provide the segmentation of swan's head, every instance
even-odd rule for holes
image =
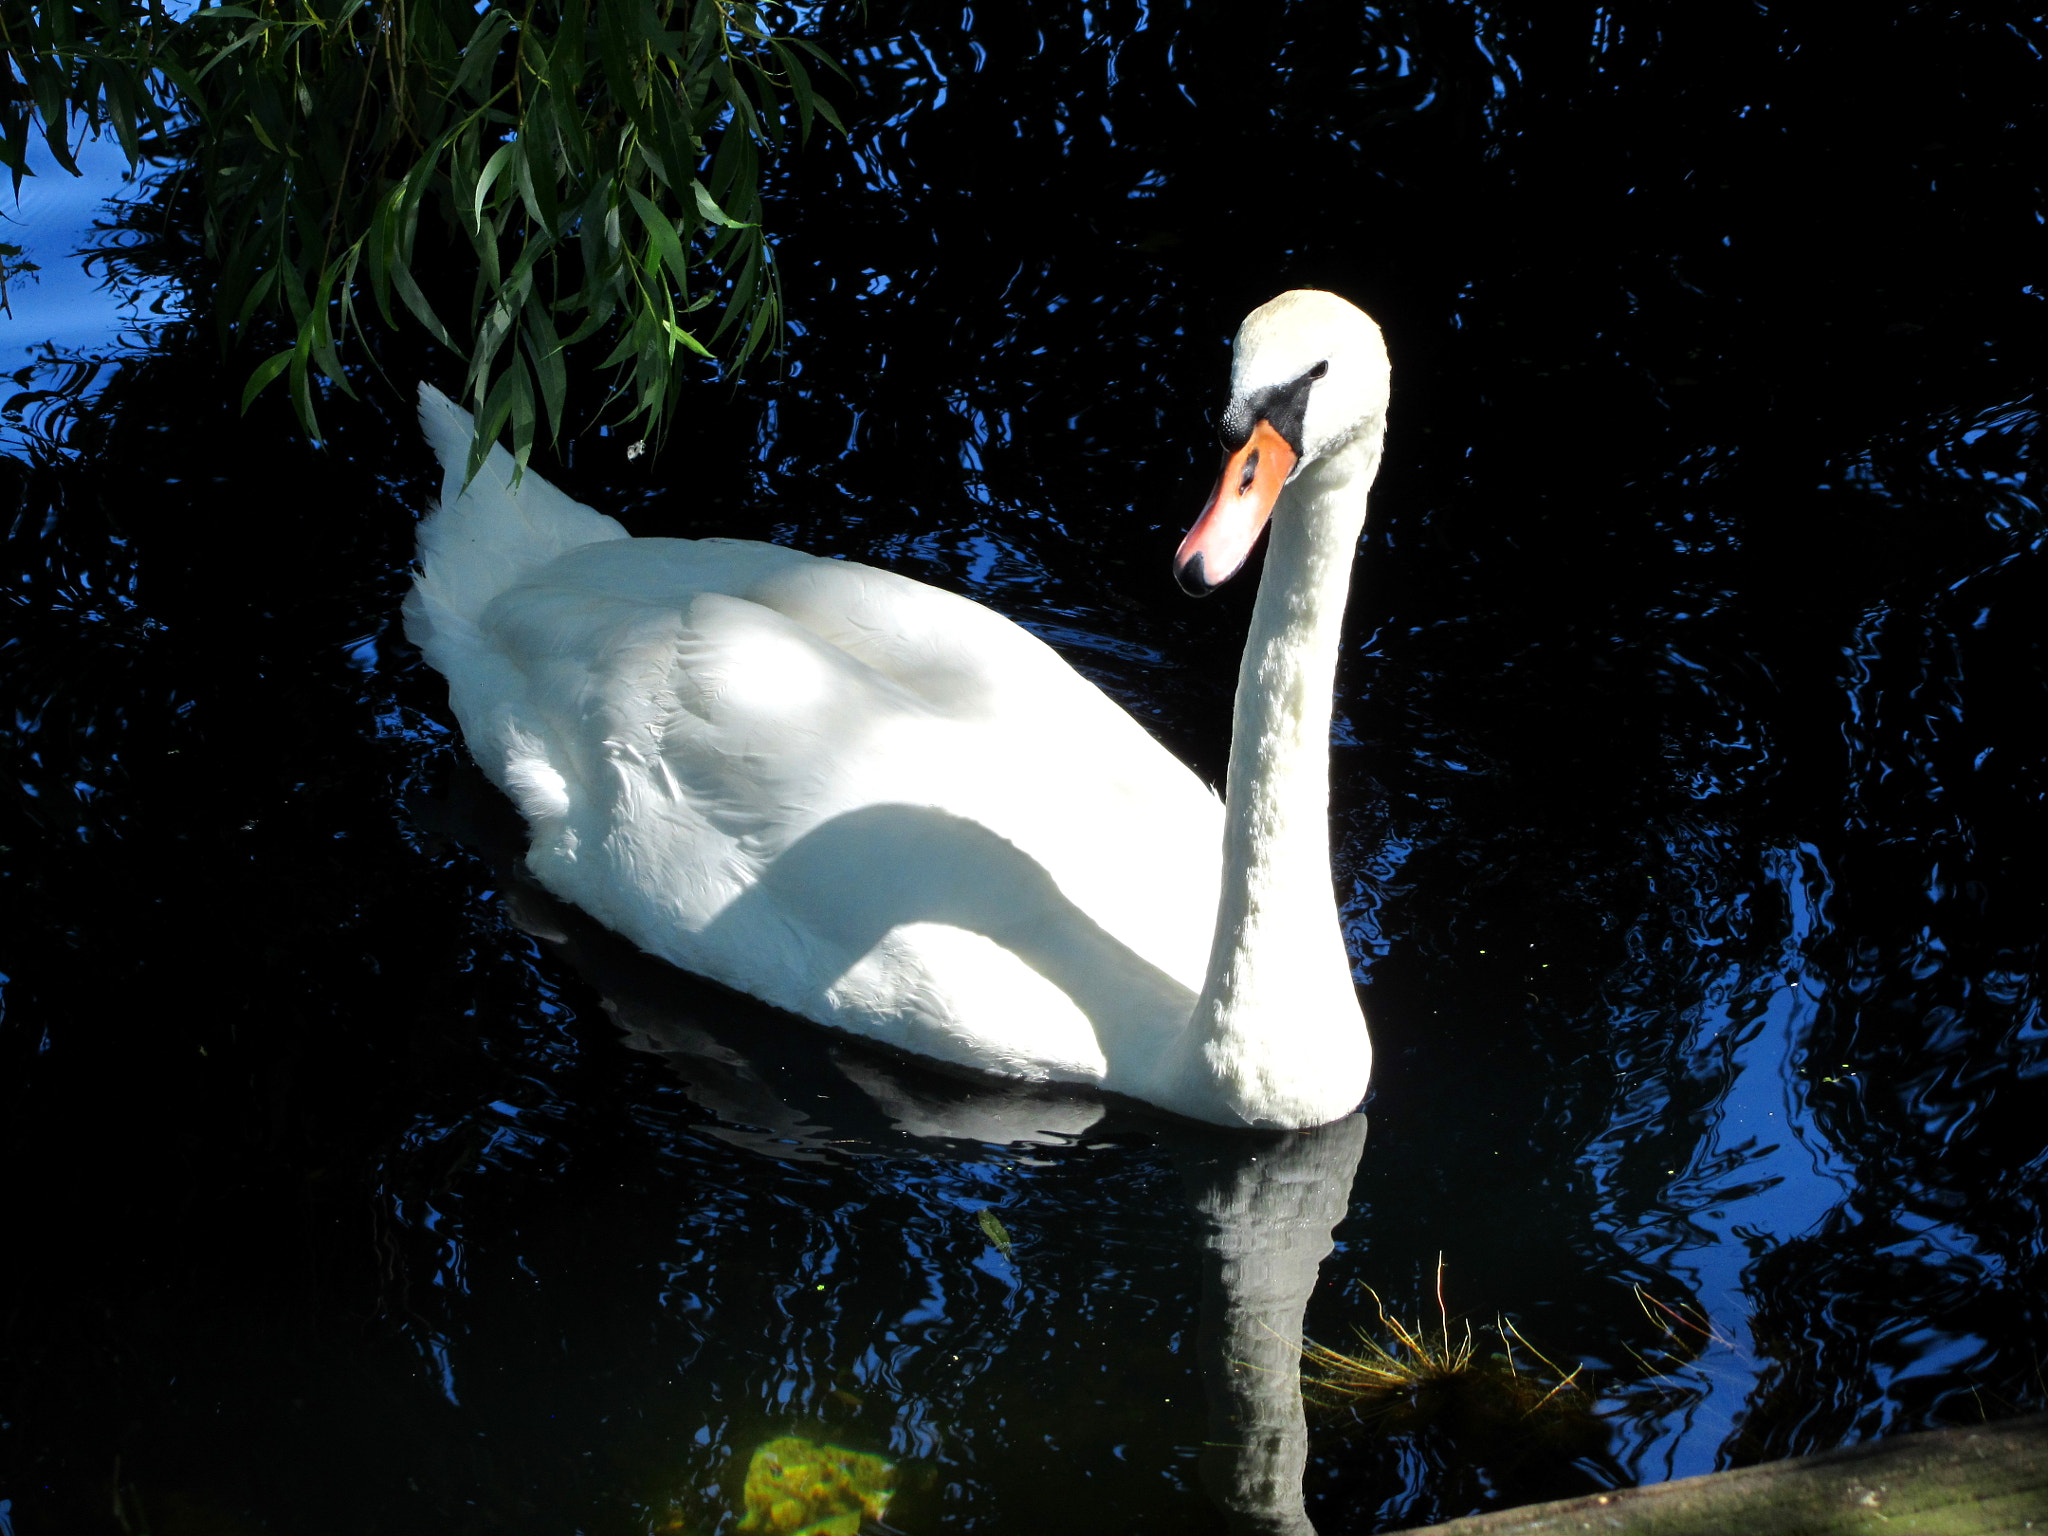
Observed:
[[[1296,289],[1276,297],[1246,317],[1235,341],[1230,401],[1218,425],[1225,457],[1218,485],[1175,556],[1175,578],[1190,595],[1206,595],[1241,568],[1269,518],[1283,486],[1309,466],[1383,430],[1391,373],[1379,327],[1362,311],[1332,293]]]

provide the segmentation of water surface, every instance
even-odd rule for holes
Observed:
[[[1208,486],[1230,334],[1243,311],[1287,285],[1333,287],[1378,316],[1396,367],[1392,436],[1355,582],[1334,743],[1334,872],[1380,1057],[1368,1123],[1269,1146],[1078,1098],[989,1096],[768,1017],[655,966],[525,884],[510,810],[464,765],[439,688],[397,631],[413,526],[435,483],[398,387],[324,404],[331,440],[305,445],[280,401],[236,414],[248,354],[222,360],[207,325],[162,328],[79,413],[16,411],[3,661],[15,782],[5,833],[5,1286],[0,1495],[15,1531],[731,1531],[752,1449],[791,1434],[895,1461],[898,1530],[1376,1529],[2042,1408],[2044,1088],[2039,431],[2041,24],[2022,15],[1873,11],[1853,31],[1650,5],[1525,26],[1462,8],[1281,8],[1267,27],[1193,3],[934,10],[877,4],[818,23],[853,75],[837,96],[854,130],[786,160],[774,205],[795,336],[783,369],[700,389],[661,453],[586,429],[543,471],[643,534],[758,536],[881,564],[984,601],[1044,635],[1206,775],[1220,775],[1249,583],[1194,605],[1172,588],[1166,560]],[[1377,1311],[1435,1319],[1438,1256],[1453,1316],[1513,1325],[1594,1387],[1595,1429],[1562,1448],[1292,1406],[1288,1328],[1340,1346]],[[118,268],[156,293],[204,281],[175,208]],[[379,351],[390,377],[454,383],[446,359],[400,340]],[[59,312],[17,301],[12,343]]]

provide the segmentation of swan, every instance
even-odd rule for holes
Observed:
[[[528,867],[543,886],[660,958],[791,1013],[947,1064],[1026,1080],[1091,1085],[1200,1121],[1233,1127],[1302,1128],[1338,1120],[1364,1097],[1372,1054],[1332,893],[1328,840],[1328,734],[1334,671],[1351,566],[1384,438],[1390,366],[1375,322],[1334,294],[1298,289],[1255,309],[1236,337],[1219,483],[1173,559],[1179,585],[1199,596],[1237,571],[1270,521],[1270,544],[1240,671],[1224,800],[1040,640],[983,606],[893,573],[750,540],[641,538],[514,465],[501,448],[464,484],[471,417],[423,384],[420,420],[445,472],[441,501],[418,527],[418,573],[403,610],[407,635],[442,676],[467,749],[529,823]]]

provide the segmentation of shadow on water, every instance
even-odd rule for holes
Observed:
[[[236,413],[244,367],[187,324],[95,376],[93,404],[23,403],[33,451],[0,461],[9,514],[0,673],[12,784],[1,812],[0,1515],[32,1532],[730,1531],[752,1448],[788,1435],[885,1457],[903,1472],[887,1524],[920,1533],[1253,1528],[1359,1532],[2044,1407],[2048,1136],[2040,968],[2048,846],[2037,360],[2048,346],[2035,144],[2048,128],[2037,19],[1882,7],[1851,33],[1787,15],[1643,5],[1568,24],[1450,7],[1290,8],[1270,30],[1174,3],[919,11],[871,2],[823,25],[853,74],[854,130],[778,170],[786,290],[801,327],[783,373],[706,389],[663,459],[587,427],[543,471],[644,534],[765,536],[898,569],[986,602],[1046,636],[1208,778],[1220,776],[1249,589],[1185,604],[1165,561],[1206,488],[1229,327],[1277,286],[1336,286],[1381,318],[1396,365],[1393,433],[1354,590],[1332,755],[1338,887],[1378,1050],[1372,1121],[1282,1143],[1219,1141],[1092,1098],[983,1092],[776,1019],[671,975],[518,884],[507,808],[470,775],[395,617],[432,473],[401,392],[325,402],[332,441],[306,446],[277,401]],[[1295,1332],[1340,1347],[1378,1316],[1432,1317],[1440,1253],[1453,1320],[1505,1318],[1554,1361],[1585,1364],[1607,1443],[1537,1462],[1440,1427],[1389,1432],[1286,1392]],[[153,210],[122,271],[203,293],[188,209]],[[377,344],[393,379],[449,378],[404,341]]]

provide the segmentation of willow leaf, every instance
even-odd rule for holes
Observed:
[[[645,332],[652,323],[651,318],[643,314],[634,317],[612,351],[599,366],[603,368],[610,368],[628,360],[643,350],[645,343]]]
[[[314,294],[310,316],[312,336],[311,349],[313,358],[323,373],[347,394],[354,395],[336,351],[331,322],[334,286],[340,274],[337,267],[331,266],[322,272]]]
[[[699,213],[709,222],[730,229],[736,229],[754,227],[730,216],[721,208],[701,181],[693,180],[691,186],[694,203]]]
[[[781,64],[798,113],[800,139],[808,140],[814,113],[814,93],[810,84],[808,73],[792,51],[779,43],[771,43],[776,60]]]
[[[815,90],[808,65],[838,66],[809,39],[776,36],[761,0],[476,0],[267,0],[175,13],[160,0],[0,0],[0,27],[18,85],[0,94],[0,160],[17,184],[31,172],[29,146],[40,136],[61,168],[76,171],[70,145],[89,133],[109,133],[132,161],[189,154],[207,255],[216,265],[216,319],[230,345],[272,316],[288,316],[294,345],[250,370],[248,400],[286,375],[302,425],[317,433],[318,374],[343,390],[385,327],[418,325],[457,356],[486,433],[508,430],[522,463],[541,429],[561,433],[570,404],[570,350],[606,351],[605,410],[622,403],[658,437],[676,407],[678,370],[711,350],[680,318],[722,300],[714,329],[733,368],[781,336],[781,297],[772,251],[762,233],[762,149],[838,120]],[[449,295],[474,279],[467,314],[451,325]]]
[[[654,248],[671,271],[679,287],[686,284],[688,262],[674,224],[650,200],[635,189],[628,187],[627,193],[643,226],[652,238]]]
[[[560,432],[566,408],[567,390],[567,372],[563,346],[553,327],[543,303],[528,301],[523,316],[525,331],[523,342],[540,390],[550,432]]]
[[[281,374],[291,362],[295,354],[295,348],[289,348],[267,359],[256,368],[245,383],[241,398],[241,412],[246,414],[255,397]]]
[[[494,152],[484,167],[476,183],[471,211],[473,225],[481,227],[484,202],[493,184],[523,152],[518,142],[514,141],[503,145]]]
[[[479,101],[488,97],[490,79],[501,49],[502,41],[513,25],[513,19],[507,12],[494,8],[483,15],[463,52],[462,62],[448,88],[451,97],[468,94]]]
[[[438,318],[410,270],[409,265],[401,261],[391,267],[392,284],[406,307],[430,334],[452,351],[463,351]]]
[[[671,320],[664,320],[664,325],[672,341],[678,343],[698,355],[708,359],[715,359],[715,355],[691,334]]]
[[[301,328],[296,344],[290,353],[287,371],[290,394],[296,415],[309,438],[319,441],[319,429],[308,374],[308,363],[313,352],[309,324]]]
[[[539,132],[527,132],[515,141],[520,152],[514,169],[517,190],[533,224],[552,237],[560,225],[560,210],[556,197],[556,177]]]

